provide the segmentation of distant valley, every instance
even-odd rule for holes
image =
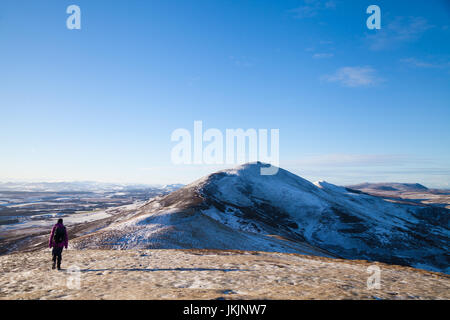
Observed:
[[[163,186],[106,184],[93,182],[62,182],[52,183],[44,182],[42,183],[0,183],[0,254],[20,249],[16,244],[24,241],[26,246],[28,240],[32,241],[38,239],[39,235],[47,233],[52,224],[59,218],[63,218],[68,224],[83,224],[109,217],[115,207],[126,207],[133,204],[143,202],[154,197],[167,194],[182,187],[176,184]]]

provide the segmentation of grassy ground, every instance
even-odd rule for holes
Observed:
[[[51,270],[51,254],[49,250],[21,253],[0,256],[0,299],[216,299],[220,298],[229,299],[450,299],[450,276],[411,268],[359,261],[341,260],[291,254],[256,252],[208,250],[71,250],[63,252],[63,271]],[[380,268],[380,289],[367,289],[367,278],[372,275],[366,268],[374,264]]]

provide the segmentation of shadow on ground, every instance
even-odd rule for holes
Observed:
[[[137,268],[125,268],[121,269],[83,269],[79,271],[82,272],[94,272],[115,271],[138,271],[145,272],[166,271],[220,271],[224,272],[243,271],[250,271],[252,270],[242,269],[236,269],[204,268],[173,268],[159,269]]]

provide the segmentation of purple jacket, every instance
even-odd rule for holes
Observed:
[[[61,224],[58,223],[54,225],[52,229],[49,241],[49,248],[56,247],[60,247],[58,248],[65,247],[67,250],[68,244],[68,240],[67,229],[63,226],[65,225]],[[65,238],[63,242],[59,243],[54,243],[53,237],[57,227],[64,227],[65,231]]]

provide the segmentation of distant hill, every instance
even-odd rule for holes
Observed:
[[[360,184],[348,186],[350,188],[360,190],[365,189],[369,189],[383,191],[394,191],[409,192],[407,191],[413,192],[428,191],[428,188],[418,183],[364,183]]]
[[[146,189],[167,189],[167,191],[173,191],[183,186],[180,184],[175,184],[163,186],[159,185],[135,184],[123,184],[105,183],[89,181],[82,181],[80,182],[76,181],[74,182],[0,182],[0,191],[34,192],[103,192],[135,190]]]

